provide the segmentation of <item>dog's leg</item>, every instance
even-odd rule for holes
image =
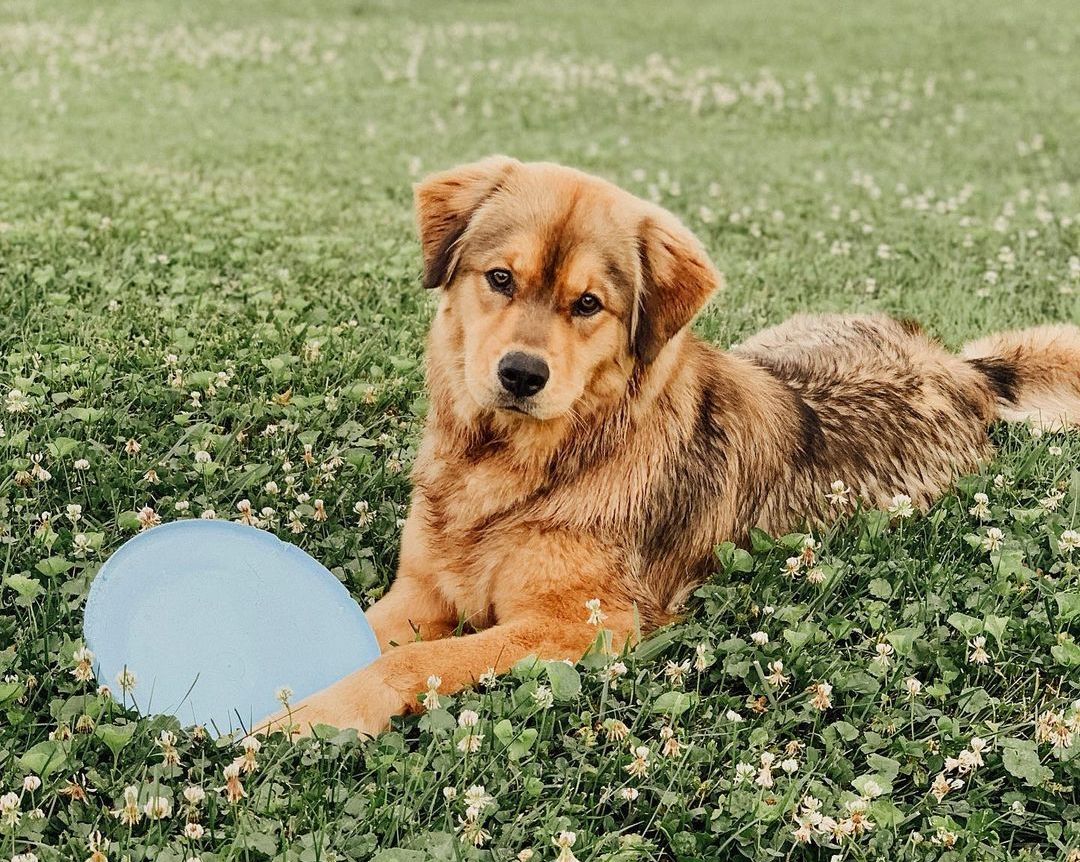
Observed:
[[[504,672],[520,659],[532,655],[547,659],[578,660],[598,635],[597,629],[580,618],[572,622],[533,616],[505,622],[479,633],[429,642],[415,642],[393,649],[368,667],[356,672],[298,704],[291,711],[287,719],[303,734],[320,724],[355,728],[366,734],[375,735],[387,726],[392,716],[422,707],[417,696],[427,690],[429,677],[439,677],[439,693],[451,694],[474,683],[487,671]],[[626,613],[605,622],[605,627],[613,631],[615,649],[621,648],[631,630],[632,614]],[[271,726],[280,726],[284,718],[280,715]]]
[[[527,655],[556,660],[578,660],[599,634],[595,621],[611,632],[611,647],[619,651],[638,628],[633,604],[612,594],[623,561],[616,551],[598,544],[590,537],[572,537],[560,532],[536,533],[521,531],[504,533],[488,545],[493,557],[507,567],[501,590],[492,596],[497,624],[478,633],[435,640],[413,641],[390,649],[375,662],[311,696],[270,720],[270,729],[288,724],[303,734],[318,724],[357,729],[372,736],[384,729],[392,716],[424,706],[418,697],[429,689],[428,679],[438,678],[437,691],[448,696],[473,683],[490,670],[501,674]],[[429,601],[437,592],[395,587],[392,619],[406,619],[413,609],[410,600]],[[600,620],[590,600],[606,595]],[[433,582],[420,575],[402,581],[420,586]],[[411,573],[414,560],[403,552],[402,565]],[[425,547],[409,543],[410,550]],[[267,730],[267,721],[255,726]]]
[[[429,641],[446,637],[454,632],[457,624],[453,609],[440,596],[434,584],[424,577],[410,572],[400,571],[388,593],[366,612],[366,617],[374,631],[381,650],[386,651],[418,640]]]
[[[367,611],[366,618],[374,630],[380,647],[383,651],[418,640],[433,640],[448,636],[457,628],[458,619],[455,610],[441,594],[434,577],[436,563],[429,556],[422,504],[415,503],[403,529],[400,561],[396,578],[386,595]]]

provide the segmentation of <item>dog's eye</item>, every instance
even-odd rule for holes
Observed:
[[[588,317],[593,315],[600,311],[602,307],[600,300],[593,294],[589,293],[585,293],[575,301],[572,307],[572,313],[576,316]]]
[[[509,270],[501,268],[497,268],[487,271],[486,277],[492,290],[505,295],[511,295],[513,291],[513,277]]]

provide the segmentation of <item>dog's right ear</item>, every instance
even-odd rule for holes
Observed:
[[[519,162],[506,156],[492,156],[481,161],[456,167],[447,171],[431,175],[414,186],[415,209],[424,262],[423,286],[429,289],[445,286],[451,280],[456,262],[456,245],[467,227],[472,216],[485,200],[494,193]]]

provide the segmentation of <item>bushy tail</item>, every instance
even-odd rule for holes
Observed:
[[[999,419],[1027,422],[1049,430],[1060,429],[1067,426],[1080,427],[1080,327],[1069,325],[1049,325],[1028,329],[999,333],[965,345],[960,354],[985,376],[997,398]]]

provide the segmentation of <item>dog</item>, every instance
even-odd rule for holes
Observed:
[[[687,326],[722,282],[700,241],[670,213],[601,179],[563,166],[494,157],[428,177],[414,188],[425,287],[440,292],[427,346],[426,371],[431,405],[412,475],[414,488],[396,580],[367,614],[384,654],[377,661],[296,705],[276,720],[304,733],[320,723],[376,735],[398,714],[421,709],[425,690],[451,694],[528,656],[577,661],[605,629],[614,651],[677,617],[687,599],[710,573],[714,547],[725,540],[745,544],[753,526],[775,534],[842,515],[844,494],[866,506],[884,507],[899,493],[924,510],[961,473],[973,471],[992,454],[987,427],[1001,419],[1057,428],[1080,421],[1080,328],[1063,324],[995,335],[951,353],[911,322],[880,316],[800,315],[725,352],[696,338]]]

